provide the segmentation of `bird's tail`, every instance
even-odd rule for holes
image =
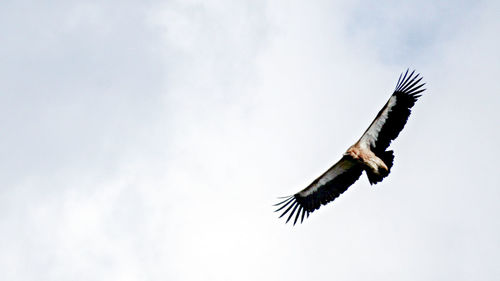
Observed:
[[[386,151],[382,153],[379,157],[385,164],[388,168],[388,171],[383,170],[381,169],[378,174],[374,173],[372,170],[368,169],[366,171],[370,184],[372,185],[382,181],[390,172],[391,169],[393,165],[394,156],[392,150],[388,151]]]

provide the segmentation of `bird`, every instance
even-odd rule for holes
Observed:
[[[279,208],[275,212],[282,212],[280,218],[289,213],[286,223],[295,215],[294,226],[300,217],[300,222],[304,222],[304,217],[334,200],[358,180],[364,171],[371,185],[379,183],[390,174],[394,159],[394,152],[387,149],[393,140],[397,138],[407,122],[412,108],[425,90],[424,84],[420,81],[424,78],[413,70],[410,74],[409,69],[401,73],[394,91],[387,102],[357,142],[348,148],[340,160],[300,192],[290,196],[280,197],[282,201],[273,206]]]

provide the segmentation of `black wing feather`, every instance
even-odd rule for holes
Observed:
[[[370,148],[375,154],[379,155],[387,149],[392,141],[397,137],[404,127],[411,113],[411,109],[417,100],[425,89],[420,89],[426,84],[424,83],[419,84],[423,77],[418,77],[421,75],[419,74],[414,75],[416,71],[412,71],[408,76],[408,69],[401,80],[399,79],[394,92],[389,100],[383,108],[379,112],[377,116],[365,133],[362,138],[370,142]],[[385,121],[378,132],[374,132],[375,128],[374,124],[381,121],[379,119],[385,117]]]
[[[286,222],[290,220],[295,213],[296,215],[294,222],[294,226],[298,220],[300,214],[302,211],[301,220],[301,224],[305,215],[309,216],[309,214],[320,208],[322,204],[323,206],[334,200],[341,194],[347,190],[361,175],[363,170],[361,166],[356,164],[351,166],[347,169],[319,187],[311,193],[307,195],[303,195],[304,191],[315,185],[330,171],[337,165],[343,161],[354,161],[348,156],[344,156],[341,160],[321,176],[314,181],[305,189],[275,205],[280,206],[281,207],[275,211],[277,212],[287,207],[288,207],[280,216],[280,218],[289,212],[290,212]]]

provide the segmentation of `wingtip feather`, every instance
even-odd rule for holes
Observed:
[[[398,85],[397,83],[395,91],[399,91],[398,90],[404,82],[409,71],[409,68],[408,68],[405,73],[403,77],[399,83],[398,81]]]
[[[287,206],[291,203],[295,201],[291,198],[288,202],[279,208],[280,209],[275,210],[275,212],[278,212]]]
[[[295,212],[297,208],[299,205],[300,204],[295,204],[295,206],[293,210],[291,212],[285,223],[289,223],[288,222],[291,218]]]
[[[283,217],[286,213],[288,213],[291,208],[297,205],[297,202],[296,201],[288,207],[280,216],[279,218]]]
[[[301,211],[303,208],[301,205],[297,211],[296,216],[294,221],[294,225],[293,223],[294,226],[296,224],[301,212]]]
[[[273,205],[274,206],[278,206],[291,199],[292,196],[287,196],[289,197],[286,197],[286,199],[278,203]],[[285,197],[279,197],[277,198],[281,199],[285,198]]]

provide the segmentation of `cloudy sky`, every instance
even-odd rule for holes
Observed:
[[[491,280],[500,276],[500,191],[498,181],[500,83],[500,36],[500,1],[487,1],[273,1],[190,0],[178,1],[45,1],[3,0],[0,9],[0,268],[4,280],[333,280]],[[356,141],[389,97],[400,72],[410,67],[422,73],[428,88],[415,107],[406,128],[392,146],[397,157],[390,177],[372,188],[365,176],[333,203],[312,214],[304,224],[292,227],[272,212],[277,197],[296,193],[338,160],[347,147]]]

